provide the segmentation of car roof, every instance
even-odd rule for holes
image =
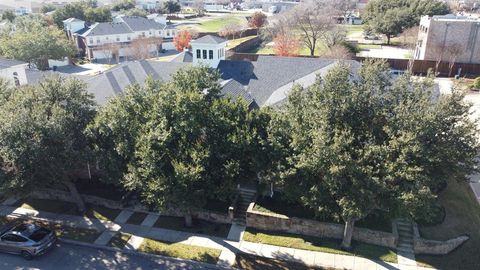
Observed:
[[[14,233],[15,234],[23,236],[28,238],[29,237],[40,228],[38,225],[29,223],[21,223],[23,224],[19,224],[11,229],[10,232]]]

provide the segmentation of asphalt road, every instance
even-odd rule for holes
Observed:
[[[18,270],[36,269],[49,270],[68,270],[87,269],[91,270],[96,269],[146,270],[154,269],[163,270],[220,269],[213,266],[207,268],[200,264],[193,263],[172,259],[153,258],[111,251],[99,250],[94,248],[78,246],[64,243],[58,243],[56,247],[51,250],[46,254],[30,261],[25,260],[19,256],[0,253],[0,270],[7,270],[13,269]]]

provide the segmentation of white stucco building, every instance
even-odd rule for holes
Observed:
[[[221,60],[225,60],[225,56],[226,50],[227,40],[216,36],[208,35],[195,40],[190,43],[192,48],[193,60],[193,64],[204,64],[209,66],[213,68],[217,68]]]

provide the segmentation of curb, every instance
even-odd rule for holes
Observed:
[[[59,238],[59,242],[73,245],[104,250],[106,251],[119,252],[123,254],[135,255],[147,258],[155,258],[167,260],[172,260],[180,262],[200,265],[206,269],[213,270],[225,269],[234,270],[240,270],[232,267],[222,267],[207,263],[191,260],[154,254],[147,253],[131,250],[127,250],[106,246],[89,243],[74,240]]]

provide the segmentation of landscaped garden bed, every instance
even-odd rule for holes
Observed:
[[[208,248],[175,243],[169,243],[156,240],[149,239],[145,239],[141,245],[138,249],[138,251],[142,252],[155,254],[192,260],[208,263],[215,264],[217,263],[221,252],[221,250],[214,249]]]
[[[289,262],[281,260],[262,257],[249,254],[241,253],[236,254],[236,258],[234,267],[241,269],[248,270],[294,270],[292,269],[299,270],[314,270],[327,269],[329,268],[311,267],[307,266],[303,264],[295,262]]]
[[[448,254],[439,256],[429,255],[417,255],[415,260],[424,266],[431,266],[438,269],[454,269],[475,270],[480,269],[480,258],[478,255],[478,249],[480,246],[480,206],[468,182],[454,181],[449,181],[446,189],[442,191],[439,197],[440,203],[445,209],[446,216],[444,220],[441,224],[433,226],[419,226],[421,236],[427,239],[440,240],[445,240],[466,234],[471,238],[455,250]]]
[[[223,238],[227,237],[230,229],[230,225],[226,224],[216,223],[209,222],[197,219],[193,219],[193,227],[186,227],[184,223],[184,218],[180,217],[166,216],[160,216],[154,225],[154,227],[175,230],[181,231],[198,234],[203,234]]]
[[[353,250],[347,251],[342,250],[340,246],[342,240],[320,238],[293,234],[285,233],[260,231],[248,228],[243,237],[244,241],[267,244],[279,246],[314,251],[346,255],[355,255],[371,259],[397,263],[397,257],[395,252],[389,248],[362,243],[353,240],[352,249]]]
[[[134,212],[129,218],[126,222],[127,224],[140,225],[141,225],[143,221],[144,221],[148,214],[141,212]]]
[[[41,212],[41,211],[59,214],[70,215],[80,215],[77,209],[77,207],[74,203],[62,201],[46,199],[39,199],[30,198],[26,199],[20,200],[15,204],[15,207],[19,207],[27,209],[34,210]]]
[[[95,218],[100,220],[109,221],[113,221],[120,214],[121,210],[117,209],[114,209],[96,205],[89,204],[88,203],[87,208],[86,216],[90,218]]]
[[[282,193],[275,193],[274,197],[263,196],[265,197],[259,197],[256,202],[253,209],[259,212],[281,214],[290,217],[294,217],[332,223],[344,224],[340,222],[336,222],[333,218],[323,218],[316,216],[314,211],[304,206],[297,202],[292,202],[285,199]],[[387,232],[392,232],[392,222],[387,213],[380,211],[374,211],[367,217],[356,222],[356,227]]]

